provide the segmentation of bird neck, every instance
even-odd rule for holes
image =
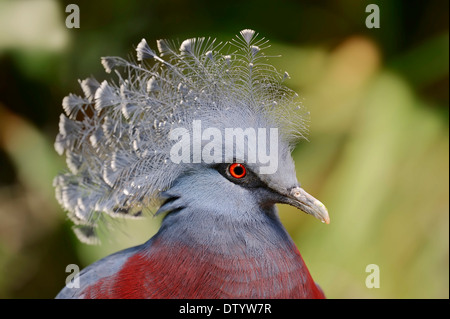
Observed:
[[[159,232],[146,244],[148,248],[141,252],[132,268],[134,272],[141,266],[148,270],[158,278],[170,277],[170,287],[166,287],[161,295],[148,291],[152,297],[211,298],[241,297],[246,298],[313,298],[322,296],[312,279],[297,248],[276,217],[276,210],[274,206],[266,212],[261,212],[261,217],[240,219],[213,213],[194,211],[183,209],[169,214],[164,220]],[[160,279],[151,279],[158,283]]]
[[[282,248],[291,249],[295,246],[290,237],[279,220],[275,205],[256,211],[245,211],[221,214],[220,210],[210,211],[206,211],[196,210],[188,207],[169,213],[162,222],[161,228],[158,237],[163,238],[165,242],[180,242],[189,246],[205,247],[205,249],[220,250],[234,250],[237,246],[241,249],[247,248],[251,250],[262,250],[270,248]]]

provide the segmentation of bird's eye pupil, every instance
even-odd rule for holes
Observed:
[[[229,166],[229,172],[232,177],[239,179],[239,178],[243,178],[246,174],[246,170],[244,166],[244,165],[238,163],[234,163]]]
[[[243,168],[239,166],[238,166],[234,169],[234,173],[237,175],[242,175],[243,173]]]

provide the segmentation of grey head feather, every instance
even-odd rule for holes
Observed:
[[[54,181],[57,199],[75,225],[76,233],[81,240],[88,243],[97,243],[96,230],[99,224],[110,218],[141,216],[142,212],[157,207],[161,200],[161,193],[169,189],[176,179],[194,164],[177,164],[170,160],[170,151],[174,142],[169,139],[170,132],[176,128],[192,130],[194,121],[201,120],[203,128],[214,127],[220,130],[236,127],[279,128],[279,144],[282,149],[280,161],[285,161],[289,167],[294,167],[289,153],[297,141],[307,133],[308,116],[296,94],[282,83],[289,76],[284,72],[280,72],[268,62],[270,57],[263,52],[268,48],[268,41],[258,37],[254,30],[246,29],[230,41],[218,44],[215,39],[203,38],[188,39],[178,43],[166,40],[157,40],[158,55],[143,39],[136,47],[138,61],[130,61],[117,57],[104,57],[101,61],[107,73],[115,74],[116,78],[100,82],[93,78],[88,78],[79,82],[84,96],[69,94],[63,101],[64,114],[60,117],[60,130],[55,142],[55,148],[60,155],[66,154],[68,171],[57,176]]]

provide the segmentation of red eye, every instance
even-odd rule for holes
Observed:
[[[243,178],[246,174],[246,170],[244,165],[238,163],[234,163],[230,165],[228,169],[231,176],[237,179]]]

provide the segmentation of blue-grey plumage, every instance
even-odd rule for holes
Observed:
[[[282,84],[286,76],[267,63],[268,57],[263,52],[268,46],[266,40],[258,38],[253,30],[242,30],[240,36],[227,43],[218,43],[214,40],[202,38],[184,40],[178,49],[172,41],[158,40],[159,56],[142,40],[137,47],[138,64],[116,57],[103,57],[102,63],[108,73],[116,72],[118,80],[100,82],[92,78],[79,81],[85,97],[70,94],[62,101],[65,113],[61,115],[60,131],[55,142],[55,148],[61,155],[65,153],[69,171],[58,176],[54,182],[57,198],[75,224],[75,229],[80,238],[87,242],[95,241],[95,229],[108,215],[114,217],[134,217],[147,208],[159,205],[161,192],[170,188],[171,184],[193,165],[174,163],[171,159],[171,149],[174,143],[169,137],[175,128],[183,128],[191,133],[196,122],[200,121],[203,128],[216,128],[225,137],[225,129],[240,128],[266,129],[268,135],[271,128],[277,128],[277,152],[271,160],[277,163],[278,173],[261,177],[271,186],[278,188],[276,179],[296,185],[293,162],[289,154],[297,140],[306,134],[307,113],[295,93]],[[237,144],[231,146],[219,145],[216,149],[222,148],[222,162],[245,161],[245,158],[236,158]],[[243,146],[254,153],[261,151],[252,143]],[[191,162],[195,162],[194,154],[189,154]],[[264,145],[267,154],[270,146]],[[122,68],[125,74],[117,72]]]
[[[258,38],[253,30],[246,29],[230,42],[217,44],[215,40],[201,38],[184,40],[178,47],[167,39],[157,41],[159,55],[143,40],[137,45],[137,63],[114,57],[102,57],[102,63],[108,73],[115,71],[119,80],[99,82],[91,77],[80,82],[84,97],[71,94],[63,100],[65,114],[61,115],[60,130],[55,143],[56,151],[66,155],[69,171],[55,178],[56,196],[74,223],[76,233],[83,242],[96,242],[96,228],[106,217],[140,217],[143,210],[158,207],[156,214],[166,214],[158,233],[145,244],[109,256],[85,269],[81,274],[82,287],[75,292],[65,287],[58,297],[189,297],[193,298],[234,297],[323,297],[323,293],[315,285],[294,243],[278,219],[276,203],[290,204],[328,224],[329,217],[325,206],[302,189],[297,179],[291,152],[296,142],[306,135],[307,114],[296,94],[282,83],[289,76],[270,65],[264,51],[268,46],[266,40]]]
[[[322,297],[322,292],[314,283],[292,240],[280,222],[275,205],[283,196],[269,189],[255,176],[250,176],[251,187],[241,187],[224,177],[226,165],[221,167],[206,169],[200,168],[181,177],[162,195],[167,199],[159,211],[167,213],[157,234],[146,243],[109,256],[85,269],[80,275],[80,288],[76,289],[65,287],[57,298],[120,298],[124,297],[137,298],[149,297],[156,298],[222,298],[226,297],[241,298],[276,298],[301,297],[305,298]],[[202,289],[198,288],[193,292],[190,286],[183,286],[190,280],[200,280]],[[169,283],[177,287],[164,292],[159,291]],[[129,290],[125,290],[120,283],[125,280]],[[201,268],[202,263],[208,265],[208,273]],[[132,279],[126,279],[128,271],[133,273]],[[172,264],[177,266],[175,270],[168,271]],[[171,256],[169,262],[165,255]]]

